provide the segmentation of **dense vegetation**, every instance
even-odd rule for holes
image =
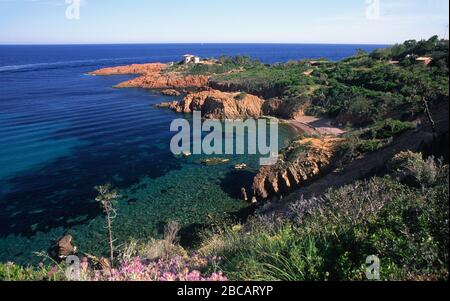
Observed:
[[[214,254],[223,257],[220,267],[229,278],[235,280],[284,280],[288,281],[317,280],[366,280],[366,258],[374,254],[381,259],[381,280],[445,280],[448,276],[448,205],[448,167],[431,159],[423,160],[419,154],[409,153],[401,153],[393,160],[389,175],[355,183],[336,190],[331,190],[320,198],[296,201],[291,206],[289,214],[290,218],[276,218],[272,216],[257,216],[245,225],[221,228],[207,236],[205,243],[200,250],[204,254]]]
[[[308,71],[308,64],[305,62],[290,62],[285,64],[276,64],[271,66],[259,64],[256,64],[248,68],[241,72],[217,76],[212,79],[215,81],[227,84],[236,85],[243,90],[251,92],[260,95],[264,95],[266,91],[274,91],[274,94],[279,94],[287,96],[296,97],[309,94],[310,87],[315,85],[315,80],[303,74]]]
[[[368,153],[374,152],[389,144],[398,136],[408,130],[414,129],[415,127],[414,123],[406,121],[402,121],[390,119],[379,121],[372,125],[363,129],[347,132],[343,137],[345,138],[345,142],[340,145],[338,149],[340,162],[338,164],[341,166]]]
[[[227,73],[240,71],[245,69],[249,69],[260,65],[259,61],[255,60],[251,60],[248,56],[237,56],[233,57],[227,56],[222,56],[217,59],[208,59],[209,64],[184,64],[184,62],[179,62],[174,64],[164,71],[169,72],[174,72],[172,71],[180,72],[185,75],[204,75],[223,74]]]
[[[306,103],[310,103],[308,113],[315,115],[327,115],[331,117],[337,117],[340,123],[359,126],[368,125],[389,116],[397,114],[398,119],[411,119],[424,111],[423,98],[431,104],[441,101],[447,101],[449,95],[448,84],[448,40],[439,40],[436,36],[426,41],[408,41],[403,44],[386,49],[377,50],[370,54],[361,52],[354,56],[340,62],[328,62],[323,60],[311,62],[307,61],[292,62],[270,66],[258,64],[247,65],[244,71],[235,73],[218,75],[213,77],[212,82],[264,96],[277,97],[286,101]],[[419,56],[429,56],[434,59],[428,67],[415,60]],[[392,63],[393,60],[400,60],[399,64]]]
[[[428,56],[433,59],[432,66],[448,70],[449,63],[448,50],[448,41],[439,40],[438,36],[434,36],[427,40],[418,41],[412,40],[407,41],[402,44],[398,44],[386,49],[375,50],[369,57],[380,60],[395,60],[400,61],[403,66],[406,66],[414,64],[417,57]]]

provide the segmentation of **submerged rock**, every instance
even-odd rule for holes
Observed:
[[[207,165],[216,165],[226,163],[230,161],[230,159],[220,158],[207,158],[209,159],[204,159],[200,161],[202,164]]]
[[[192,154],[191,152],[182,152],[182,156],[185,158],[187,158],[193,155]]]
[[[247,165],[244,163],[240,164],[236,164],[234,168],[236,170],[242,170],[247,168]]]
[[[154,105],[154,107],[161,109],[167,109],[176,110],[177,106],[178,108],[178,103],[177,101],[173,101],[171,102],[166,102]]]
[[[180,96],[181,94],[180,92],[174,89],[164,89],[166,90],[162,90],[161,93],[166,96]]]

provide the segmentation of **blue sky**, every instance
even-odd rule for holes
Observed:
[[[448,36],[448,20],[449,8],[447,0],[251,0],[83,0],[80,9],[80,18],[76,20],[66,18],[67,0],[0,0],[0,44],[126,43],[189,43],[227,42],[290,43],[358,43],[379,44],[401,42],[405,40],[427,38],[433,35]],[[379,10],[372,10],[379,1]]]

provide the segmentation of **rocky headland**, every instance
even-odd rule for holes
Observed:
[[[298,117],[304,116],[304,111],[308,104],[288,103],[276,98],[264,99],[260,93],[246,93],[236,87],[220,86],[217,82],[211,81],[211,76],[207,75],[195,75],[167,70],[171,65],[159,63],[152,63],[148,64],[138,64],[100,69],[89,73],[91,75],[106,76],[117,75],[139,75],[136,78],[117,84],[115,88],[139,88],[160,90],[163,95],[177,97],[183,93],[188,95],[182,101],[163,103],[157,106],[160,108],[168,108],[181,113],[190,113],[194,111],[201,111],[204,118],[217,119],[256,118],[263,116],[270,116],[289,120],[293,120]],[[277,91],[267,92],[262,94],[272,94],[277,95]]]
[[[104,76],[117,75],[139,75],[139,77],[120,83],[114,87],[119,88],[139,88],[161,90],[166,90],[170,89],[175,90],[193,88],[203,88],[208,86],[209,77],[202,75],[186,75],[176,72],[164,72],[169,65],[158,63],[152,63],[150,64],[134,65],[105,68],[89,73],[91,75],[100,75]]]
[[[263,100],[256,96],[244,93],[233,93],[223,92],[216,90],[208,90],[197,93],[188,94],[182,101],[165,103],[158,105],[159,108],[168,108],[180,113],[191,113],[195,111],[200,111],[205,119],[234,119],[257,118],[263,116],[262,109]]]
[[[118,84],[115,88],[140,88],[158,90],[164,95],[177,97],[185,93],[183,100],[167,102],[156,105],[157,108],[166,108],[176,112],[189,114],[195,111],[200,111],[203,118],[220,120],[233,119],[260,118],[264,116],[268,116],[287,120],[298,132],[313,135],[318,135],[318,138],[308,138],[292,142],[274,166],[266,166],[261,168],[255,177],[252,188],[253,194],[259,200],[264,200],[274,196],[280,196],[302,185],[318,176],[322,171],[331,165],[336,148],[342,140],[335,136],[345,133],[330,125],[316,128],[315,123],[319,119],[305,119],[305,111],[310,103],[288,102],[278,98],[280,94],[277,88],[252,91],[248,91],[241,86],[222,83],[212,80],[212,75],[202,75],[186,74],[181,67],[177,72],[169,64],[153,63],[149,64],[122,66],[102,69],[89,73],[93,75],[139,75],[135,78]]]

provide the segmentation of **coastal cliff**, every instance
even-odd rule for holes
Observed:
[[[211,78],[209,84],[209,86],[214,89],[223,91],[228,92],[232,92],[247,91],[247,92],[265,99],[269,99],[273,98],[278,97],[283,94],[284,89],[280,86],[264,87],[252,87],[247,85],[243,83],[239,83],[229,82],[215,78]]]
[[[273,98],[264,102],[262,108],[264,115],[269,116],[273,116],[278,118],[289,119],[293,120],[297,118],[305,115],[305,111],[309,104],[310,103],[305,103],[289,102],[281,100],[282,99]]]
[[[197,93],[188,94],[182,101],[161,104],[157,107],[164,108],[168,108],[180,113],[191,113],[194,111],[201,111],[203,117],[209,119],[234,119],[257,118],[262,117],[262,108],[263,100],[256,96],[245,93],[228,93],[215,90],[210,90]]]
[[[306,138],[294,141],[283,152],[277,163],[272,166],[264,166],[260,169],[253,182],[253,192],[256,197],[262,199],[267,199],[272,196],[280,196],[297,188],[320,175],[326,169],[331,167],[337,148],[345,139],[330,136],[325,136],[320,138]]]

